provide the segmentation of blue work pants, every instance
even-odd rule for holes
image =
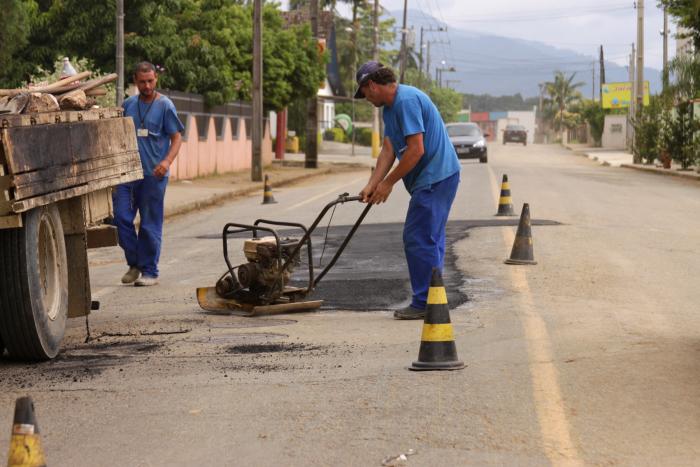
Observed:
[[[137,267],[145,276],[159,277],[158,264],[160,254],[164,216],[164,200],[168,177],[159,178],[145,175],[144,179],[131,182],[117,186],[113,193],[113,202],[115,221],[114,223],[118,230],[119,244],[124,251],[127,263],[130,267]],[[140,225],[137,233],[134,222],[137,211],[140,217]]]
[[[426,308],[427,297],[430,284],[433,267],[438,267],[442,272],[445,252],[445,234],[446,224],[451,206],[455,198],[460,179],[458,172],[448,178],[424,188],[414,191],[411,196],[403,233],[404,248],[408,266],[413,293],[411,306],[421,310]]]

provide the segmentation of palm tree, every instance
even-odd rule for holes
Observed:
[[[695,54],[681,54],[674,58],[669,65],[669,72],[673,74],[674,82],[669,86],[668,91],[674,97],[677,102],[684,102],[695,98],[700,95],[700,57]]]
[[[564,72],[558,71],[555,74],[554,81],[545,83],[545,89],[547,94],[558,110],[558,122],[555,118],[555,128],[563,132],[564,126],[564,112],[571,104],[579,100],[581,95],[577,88],[584,86],[584,82],[573,82],[576,72],[567,78]]]

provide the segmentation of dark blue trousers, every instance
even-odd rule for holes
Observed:
[[[152,176],[145,176],[143,180],[138,180],[117,186],[113,193],[113,201],[115,224],[118,230],[119,244],[125,252],[126,261],[130,267],[137,267],[145,276],[159,277],[158,264],[161,248],[162,230],[164,218],[164,200],[168,177],[160,179]],[[140,217],[140,225],[137,233],[134,223],[137,211]]]
[[[449,213],[456,194],[460,179],[459,172],[445,179],[428,187],[414,191],[410,201],[403,233],[404,248],[409,270],[413,293],[411,306],[418,309],[425,309],[433,267],[438,267],[442,272],[445,250],[445,229]]]

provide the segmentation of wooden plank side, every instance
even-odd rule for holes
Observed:
[[[126,132],[125,119],[104,119],[96,121],[85,121],[71,125],[71,148],[75,162],[84,161],[111,154],[118,154],[136,150],[136,137],[135,132]]]
[[[112,118],[118,118],[123,116],[123,109],[116,107],[93,109],[82,111],[69,111],[47,112],[32,114],[22,114],[4,115],[0,116],[0,127],[11,127],[52,124],[63,122],[74,122],[88,120],[94,120]]]
[[[94,191],[125,183],[143,178],[141,171],[139,171],[89,182],[87,184],[23,200],[15,201],[11,203],[11,210],[16,213],[24,212],[33,208],[49,204],[58,201],[82,195]]]
[[[133,125],[131,119],[114,118],[110,119],[86,120],[69,123],[59,123],[52,125],[37,125],[26,127],[2,128],[2,141],[4,153],[11,174],[18,174],[81,162],[113,154],[122,153],[136,149],[135,132],[128,132],[129,124]]]
[[[88,172],[120,163],[140,160],[138,153],[135,151],[129,151],[124,153],[106,155],[101,157],[97,157],[86,161],[81,161],[74,164],[53,167],[26,173],[19,174],[12,177],[12,185],[16,187],[45,182],[68,177],[81,175]]]
[[[43,125],[2,129],[2,143],[7,165],[11,174],[17,174],[58,165],[64,165],[72,163],[69,124],[56,124],[54,125]]]
[[[137,173],[142,170],[140,161],[128,160],[128,161],[115,164],[86,171],[78,175],[70,177],[66,177],[49,182],[39,182],[26,185],[20,185],[15,188],[15,199],[23,199],[77,186],[93,181],[129,173]]]

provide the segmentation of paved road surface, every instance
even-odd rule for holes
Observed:
[[[403,219],[408,196],[397,185],[388,204],[371,209],[364,233],[352,242],[346,260],[328,278],[329,302],[346,303],[320,312],[252,319],[206,314],[196,307],[194,287],[213,284],[223,269],[220,242],[212,238],[227,220],[251,221],[258,217],[311,222],[322,206],[340,192],[358,192],[369,174],[365,171],[338,175],[276,191],[277,205],[260,206],[258,196],[172,220],[167,226],[160,287],[141,289],[117,285],[124,268],[118,249],[103,250],[92,255],[94,288],[104,310],[90,316],[91,341],[85,344],[85,321],[73,320],[60,359],[36,366],[0,360],[0,390],[0,458],[6,454],[15,397],[29,393],[35,399],[49,465],[379,465],[384,457],[416,449],[408,465],[515,464],[519,465],[570,464],[682,465],[695,463],[700,453],[700,329],[699,298],[700,189],[697,184],[623,169],[605,168],[555,146],[492,146],[488,165],[464,161],[461,186],[451,218],[450,297],[469,297],[452,311],[459,356],[468,366],[462,372],[412,373],[405,369],[417,356],[422,323],[392,321],[390,308],[400,306],[407,276],[401,262],[397,224]],[[562,224],[533,226],[536,267],[505,266],[516,228],[493,225],[500,175],[508,172],[515,203],[529,202],[533,218]],[[359,213],[360,205],[337,208],[329,235],[331,246]],[[352,305],[353,294],[366,307]],[[364,273],[375,281],[361,283]]]

